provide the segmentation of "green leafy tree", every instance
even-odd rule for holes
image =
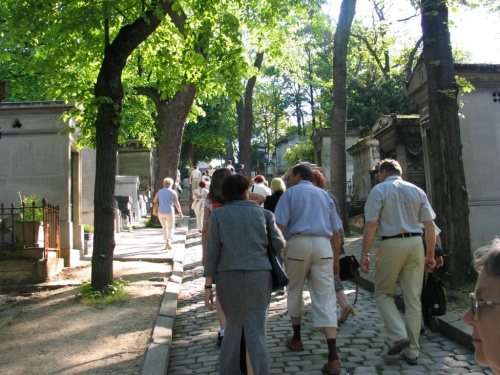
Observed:
[[[287,168],[291,167],[298,161],[308,161],[312,163],[314,160],[314,146],[313,142],[309,139],[304,139],[300,144],[296,144],[293,148],[289,148],[287,149],[283,158],[286,162]]]
[[[224,97],[220,97],[209,100],[207,104],[202,105],[203,115],[198,116],[197,121],[191,121],[186,126],[183,139],[184,149],[184,155],[188,165],[193,165],[197,161],[209,161],[215,158],[225,158],[226,150],[226,139],[236,139],[236,126],[234,114],[234,104],[228,99]]]
[[[92,284],[96,290],[104,290],[112,281],[112,273],[114,202],[114,174],[116,170],[116,153],[124,120],[123,109],[125,93],[129,91],[121,78],[126,78],[126,66],[129,59],[138,48],[147,44],[148,39],[158,28],[162,22],[168,23],[170,30],[175,36],[186,41],[184,50],[193,55],[193,70],[187,70],[186,74],[194,74],[204,57],[194,50],[205,45],[207,40],[200,36],[200,32],[209,30],[210,22],[204,23],[204,14],[209,16],[217,12],[212,3],[192,2],[190,12],[193,16],[188,24],[179,3],[169,0],[160,0],[151,4],[116,0],[112,1],[59,3],[54,1],[40,2],[4,2],[1,16],[4,35],[1,41],[3,50],[12,58],[20,56],[25,50],[30,52],[32,59],[19,60],[19,67],[34,76],[41,74],[52,89],[47,94],[48,98],[67,98],[75,96],[78,102],[84,104],[84,110],[79,113],[82,135],[91,142],[95,141],[97,158],[95,194],[95,227]],[[188,94],[194,96],[194,89],[189,90],[189,82],[182,76],[176,87],[186,87]],[[163,138],[171,135],[164,131]],[[179,91],[172,85],[174,94]],[[172,136],[177,136],[179,132],[172,132]]]

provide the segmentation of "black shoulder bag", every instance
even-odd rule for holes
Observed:
[[[272,247],[271,233],[269,223],[264,212],[264,216],[266,221],[266,229],[268,240],[267,254],[272,268],[271,272],[272,276],[272,291],[280,289],[288,285],[289,280],[287,276],[283,266],[279,261],[275,252]]]
[[[431,273],[427,273],[426,277],[424,277],[424,283],[422,291],[422,308],[423,312],[429,316],[441,316],[445,314],[447,309],[447,304],[446,289],[443,281],[438,278]]]

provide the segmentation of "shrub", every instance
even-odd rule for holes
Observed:
[[[94,233],[94,228],[93,226],[88,224],[84,224],[83,227],[84,225],[84,232],[87,233]]]
[[[161,225],[159,221],[154,221],[150,219],[146,219],[144,222],[144,225],[148,228],[161,228]],[[177,221],[176,222],[177,224]]]
[[[127,297],[124,287],[129,283],[123,279],[119,279],[114,281],[112,285],[108,285],[104,291],[102,292],[94,290],[91,284],[87,282],[85,282],[81,285],[77,294],[77,298],[82,298],[82,305],[102,305],[115,302],[122,301]]]
[[[22,198],[21,205],[25,207],[22,209],[20,214],[19,221],[28,222],[39,221],[43,221],[43,211],[42,198],[35,194],[33,194],[28,197],[25,196]]]

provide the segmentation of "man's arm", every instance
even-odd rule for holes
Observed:
[[[427,249],[425,261],[425,266],[428,271],[432,271],[435,266],[436,266],[436,262],[434,258],[435,252],[436,235],[435,230],[435,225],[433,220],[423,222],[425,230],[426,248]]]
[[[331,238],[331,244],[333,249],[334,261],[334,275],[338,275],[340,271],[339,263],[340,255],[341,243],[340,234],[339,230],[335,230]]]
[[[378,222],[374,221],[370,222],[366,222],[364,229],[362,245],[362,250],[360,262],[360,268],[363,273],[368,273],[370,266],[370,260],[368,256],[372,245],[375,238],[378,226]]]
[[[283,236],[284,237],[285,237],[286,229],[286,227],[284,225],[278,224],[277,225],[281,232]]]

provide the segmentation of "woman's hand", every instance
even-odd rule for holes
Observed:
[[[205,289],[205,307],[210,311],[214,310],[213,309],[214,301],[212,289]]]

